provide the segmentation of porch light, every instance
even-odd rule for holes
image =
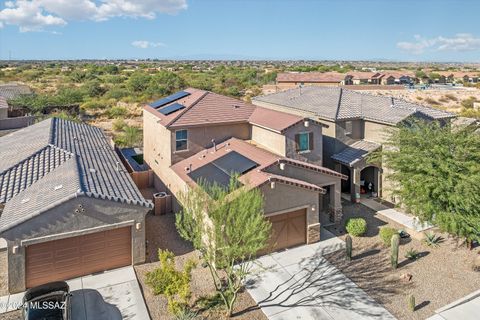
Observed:
[[[136,230],[140,230],[142,226],[141,223],[136,223],[135,226]]]
[[[280,163],[280,170],[284,170],[285,168],[285,163]]]
[[[304,122],[304,127],[309,127],[309,122],[310,121],[306,120]]]
[[[12,249],[12,253],[14,254],[18,254],[19,250],[19,246],[17,245],[15,246],[13,246]]]
[[[275,188],[275,181],[273,181],[270,183],[271,189],[273,189]]]
[[[316,205],[312,205],[311,207],[311,211],[316,211]]]

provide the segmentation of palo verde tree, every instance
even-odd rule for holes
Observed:
[[[388,140],[384,145],[381,155],[384,163],[392,172],[386,176],[393,182],[393,194],[397,195],[408,210],[417,216],[423,221],[427,221],[439,226],[442,230],[461,237],[465,237],[467,241],[480,240],[480,135],[471,129],[453,128],[449,125],[442,126],[436,122],[415,121],[390,132]]]
[[[224,188],[216,184],[211,185],[203,182],[180,195],[179,199],[183,206],[183,210],[176,215],[176,225],[181,236],[188,241],[192,242],[195,248],[201,252],[202,258],[210,271],[216,290],[227,310],[227,315],[231,316],[238,293],[243,287],[245,279],[252,271],[252,259],[258,252],[266,247],[270,236],[271,223],[266,220],[263,213],[263,197],[260,191],[255,188],[239,187],[239,181],[233,177],[228,188]]]

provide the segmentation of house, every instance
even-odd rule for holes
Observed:
[[[133,182],[101,129],[84,124],[55,118],[50,118],[0,138],[0,235],[4,239],[2,251],[6,251],[8,266],[8,288],[11,293],[51,281],[68,279],[123,266],[141,263],[145,261],[145,215],[153,206],[150,201],[146,201]]]
[[[380,73],[376,72],[368,72],[364,71],[362,72],[348,72],[346,75],[344,82],[345,85],[354,85],[375,84],[380,84],[381,79],[384,75]]]
[[[317,86],[338,86],[344,83],[346,75],[341,73],[335,72],[288,72],[284,73],[278,73],[276,80],[276,85],[284,89],[296,87],[301,85],[304,86],[312,85]]]
[[[29,125],[33,124],[34,120],[35,120],[35,116],[28,115],[15,117],[9,117],[9,106],[5,97],[0,96],[0,130],[11,130],[25,127]]]
[[[383,73],[383,76],[380,81],[381,84],[384,85],[412,84],[417,82],[417,80],[412,72],[406,71],[387,71]]]
[[[249,103],[203,90],[189,88],[173,95],[144,106],[144,160],[154,172],[156,188],[175,196],[204,181],[226,186],[234,172],[239,175],[239,180],[244,187],[259,188],[264,197],[264,213],[273,225],[274,250],[305,243],[320,241],[320,224],[327,220],[339,221],[342,214],[340,192],[341,181],[347,177],[333,170],[323,167],[322,132],[326,126],[310,118],[257,107]],[[177,211],[181,206],[178,199],[174,199],[173,207]]]
[[[376,96],[342,88],[310,87],[301,89],[292,89],[282,92],[252,98],[252,103],[258,106],[313,119],[328,126],[323,131],[323,164],[327,167],[348,176],[348,180],[342,182],[342,191],[350,194],[353,200],[357,199],[359,194],[367,192],[367,187],[370,182],[374,193],[387,200],[394,202],[388,189],[388,183],[383,172],[388,168],[383,168],[381,163],[372,163],[368,161],[367,156],[381,147],[387,137],[387,129],[394,128],[399,124],[412,118],[418,118],[445,123],[455,116],[446,112],[410,103],[403,100],[382,96]]]

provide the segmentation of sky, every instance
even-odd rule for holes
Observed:
[[[180,59],[266,59],[289,60],[301,59],[322,60],[363,60],[480,62],[480,1],[476,0],[308,0],[66,0],[0,0],[0,59],[129,59],[133,58]]]

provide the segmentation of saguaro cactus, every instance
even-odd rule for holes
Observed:
[[[396,234],[392,236],[391,241],[391,264],[393,268],[393,269],[397,269],[398,265],[399,247],[400,240],[400,236],[397,234]]]
[[[407,300],[408,304],[408,306],[409,310],[413,312],[414,311],[415,311],[416,304],[415,303],[415,296],[411,295],[409,295]]]
[[[352,257],[352,239],[350,235],[347,235],[345,240],[346,244],[346,257],[348,261],[351,261]]]

